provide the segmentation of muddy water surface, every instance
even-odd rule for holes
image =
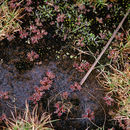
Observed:
[[[0,110],[0,114],[4,113],[9,114],[11,109],[12,110],[13,110],[15,105],[20,111],[21,108],[21,110],[25,108],[25,100],[29,98],[34,92],[34,87],[36,86],[40,86],[40,85],[39,81],[44,77],[46,72],[49,71],[53,72],[56,76],[54,80],[51,88],[43,98],[41,102],[43,101],[43,107],[49,111],[54,113],[55,109],[54,106],[56,102],[61,100],[61,98],[60,93],[65,92],[65,91],[69,93],[68,101],[72,103],[72,107],[71,111],[68,116],[64,115],[61,117],[63,120],[59,122],[56,123],[56,128],[58,129],[62,127],[65,129],[69,127],[70,128],[79,128],[79,130],[82,126],[84,128],[93,123],[86,119],[82,119],[82,115],[85,114],[85,109],[89,109],[94,112],[94,121],[97,125],[102,126],[104,122],[105,116],[104,110],[102,105],[104,93],[96,80],[96,73],[92,73],[89,77],[85,84],[82,87],[81,91],[77,91],[73,92],[70,88],[70,84],[71,86],[75,81],[79,82],[84,74],[80,74],[76,69],[72,67],[72,61],[67,60],[69,61],[63,61],[67,63],[65,63],[58,61],[59,62],[54,61],[50,61],[42,64],[43,65],[36,65],[30,70],[28,70],[23,73],[19,73],[17,69],[16,69],[14,65],[1,64],[0,67],[0,91],[5,91],[9,92],[9,99],[5,100],[0,100],[1,101]],[[55,113],[53,118],[58,118]],[[49,102],[49,107],[47,106],[48,104]],[[46,105],[44,104],[46,101]]]
[[[82,79],[85,74],[79,72],[73,67],[74,59],[70,59],[69,57],[62,59],[51,58],[51,60],[46,57],[43,60],[41,65],[33,64],[20,59],[19,56],[15,55],[17,49],[13,50],[8,48],[9,51],[6,51],[5,55],[8,57],[1,56],[8,61],[0,63],[0,91],[8,92],[9,99],[0,99],[0,117],[4,112],[8,117],[12,115],[10,115],[10,111],[14,111],[16,106],[17,110],[24,111],[25,105],[25,101],[28,100],[33,109],[33,103],[28,98],[33,95],[35,86],[40,87],[40,80],[46,76],[45,72],[49,71],[53,72],[55,75],[52,86],[50,90],[46,91],[39,103],[41,107],[40,111],[42,112],[47,111],[52,114],[52,119],[56,119],[59,118],[55,112],[56,108],[54,107],[57,102],[62,101],[61,95],[64,91],[69,93],[68,99],[63,101],[72,107],[71,108],[70,111],[61,115],[60,119],[62,120],[56,122],[53,124],[55,129],[64,130],[72,129],[73,130],[83,130],[89,127],[90,129],[94,128],[94,130],[98,126],[102,126],[105,122],[107,118],[107,114],[108,108],[105,104],[103,100],[104,94],[103,88],[99,85],[96,79],[97,74],[95,71],[90,75],[80,91],[74,91],[74,92],[70,89],[70,85],[74,84],[74,82],[78,82]],[[86,118],[81,117],[86,114],[86,110],[89,110],[94,113],[94,117],[91,121]]]

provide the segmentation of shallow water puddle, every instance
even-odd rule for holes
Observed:
[[[15,106],[20,110],[21,108],[21,110],[25,108],[25,100],[29,98],[34,92],[34,87],[36,86],[40,86],[40,80],[44,77],[46,72],[49,71],[53,72],[55,74],[55,78],[53,82],[52,86],[43,96],[42,100],[39,102],[43,103],[43,107],[53,114],[52,117],[55,118],[59,118],[55,112],[56,110],[55,105],[57,102],[61,102],[69,105],[70,111],[61,115],[61,119],[63,119],[63,120],[56,122],[54,125],[56,129],[61,129],[59,128],[65,129],[70,128],[68,129],[75,128],[86,128],[88,124],[93,124],[88,119],[84,119],[82,118],[85,114],[89,114],[90,118],[93,116],[93,117],[92,121],[97,125],[103,126],[105,115],[104,110],[102,105],[104,93],[101,89],[101,88],[98,84],[95,78],[96,74],[94,73],[91,74],[86,82],[80,91],[77,90],[73,92],[70,88],[70,86],[76,82],[74,81],[79,82],[83,76],[83,74],[78,72],[72,66],[72,61],[66,60],[68,61],[61,62],[51,61],[47,63],[42,62],[44,63],[41,65],[36,65],[30,70],[28,70],[21,74],[18,72],[14,65],[12,65],[0,64],[0,91],[6,92],[10,93],[8,95],[9,98],[4,100],[5,99],[0,99],[1,104],[0,107],[0,114],[1,116],[3,112],[4,113],[8,115],[10,114],[10,110],[14,110],[14,106]],[[65,92],[69,93],[68,98],[65,100],[62,99],[61,96],[63,92]],[[92,113],[94,114],[92,115],[90,114]],[[90,110],[90,113],[86,113],[89,112]]]

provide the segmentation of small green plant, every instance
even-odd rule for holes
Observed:
[[[88,0],[89,2],[93,2],[98,8],[98,6],[102,6],[102,7],[107,5],[106,1],[107,3],[107,0]]]
[[[72,3],[68,1],[54,1],[46,0],[45,4],[43,6],[39,6],[38,14],[41,19],[45,22],[50,23],[51,26],[55,28],[55,34],[61,38],[62,38],[62,40],[77,46],[79,47],[83,47],[86,45],[91,45],[89,44],[98,45],[94,43],[97,41],[98,37],[93,34],[90,29],[91,22],[92,21],[87,19],[86,15],[90,10],[87,9],[85,3],[85,1],[80,1],[72,2]]]
[[[8,1],[6,0],[0,5],[0,40],[1,40],[6,37],[6,36],[19,30],[20,29],[21,29],[20,23],[22,22],[20,20],[23,16],[20,14],[22,13],[24,9],[22,8],[18,8],[10,9],[8,5]]]
[[[7,130],[53,130],[53,127],[51,123],[53,122],[55,122],[51,120],[51,116],[45,112],[40,116],[38,114],[38,105],[35,106],[32,112],[29,111],[29,107],[26,101],[26,109],[23,116],[21,115],[23,114],[17,115],[17,112],[15,116],[12,112],[12,117],[14,117],[10,119],[6,119],[6,125],[8,126]]]

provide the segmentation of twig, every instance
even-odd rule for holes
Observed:
[[[102,56],[110,44],[114,38],[117,32],[118,32],[122,25],[129,13],[130,9],[129,9],[120,23],[116,29],[111,37],[107,43],[98,57],[93,64],[89,70],[83,78],[80,83],[81,86],[85,81],[91,72],[99,61]]]
[[[82,117],[80,118],[70,118],[66,120],[81,120],[88,119],[92,124],[98,128],[103,128],[97,125],[91,120],[88,118]]]
[[[96,97],[89,92],[87,93],[96,100],[101,107],[104,113],[104,121],[103,126],[105,126],[106,120],[106,113],[104,108],[100,102],[96,99]]]
[[[79,51],[79,53],[84,54],[90,55],[88,52],[80,50],[80,49],[73,46],[72,47],[73,49]]]

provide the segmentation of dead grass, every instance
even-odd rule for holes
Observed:
[[[0,40],[4,39],[5,38],[7,34],[13,33],[19,30],[20,29],[21,29],[20,23],[21,23],[20,19],[23,18],[23,15],[20,14],[22,13],[24,9],[22,8],[15,8],[12,10],[9,8],[7,0],[5,0],[0,6]]]
[[[8,126],[8,130],[54,130],[52,125],[51,123],[55,121],[53,120],[52,122],[51,117],[51,115],[50,115],[45,112],[39,116],[38,113],[38,105],[35,106],[32,112],[29,111],[29,106],[27,102],[26,103],[26,108],[24,113],[22,117],[22,114],[20,114],[18,115],[16,111],[14,116],[13,112],[12,115],[13,118],[9,119],[6,119],[6,125]]]
[[[130,116],[130,110],[129,112],[130,104],[130,94],[129,96],[130,90],[130,70],[129,59],[129,55],[130,51],[129,50],[130,44],[130,40],[129,36],[130,36],[129,34],[126,41],[128,42],[124,45],[121,43],[123,46],[120,47],[119,54],[119,58],[118,56],[119,61],[123,61],[119,64],[123,65],[124,70],[119,70],[118,66],[110,64],[102,68],[101,72],[97,77],[99,81],[102,85],[104,87],[105,87],[108,92],[106,93],[114,97],[117,104],[118,104],[119,108],[116,113],[114,119],[119,120],[129,120]],[[107,66],[107,70],[106,68]]]

